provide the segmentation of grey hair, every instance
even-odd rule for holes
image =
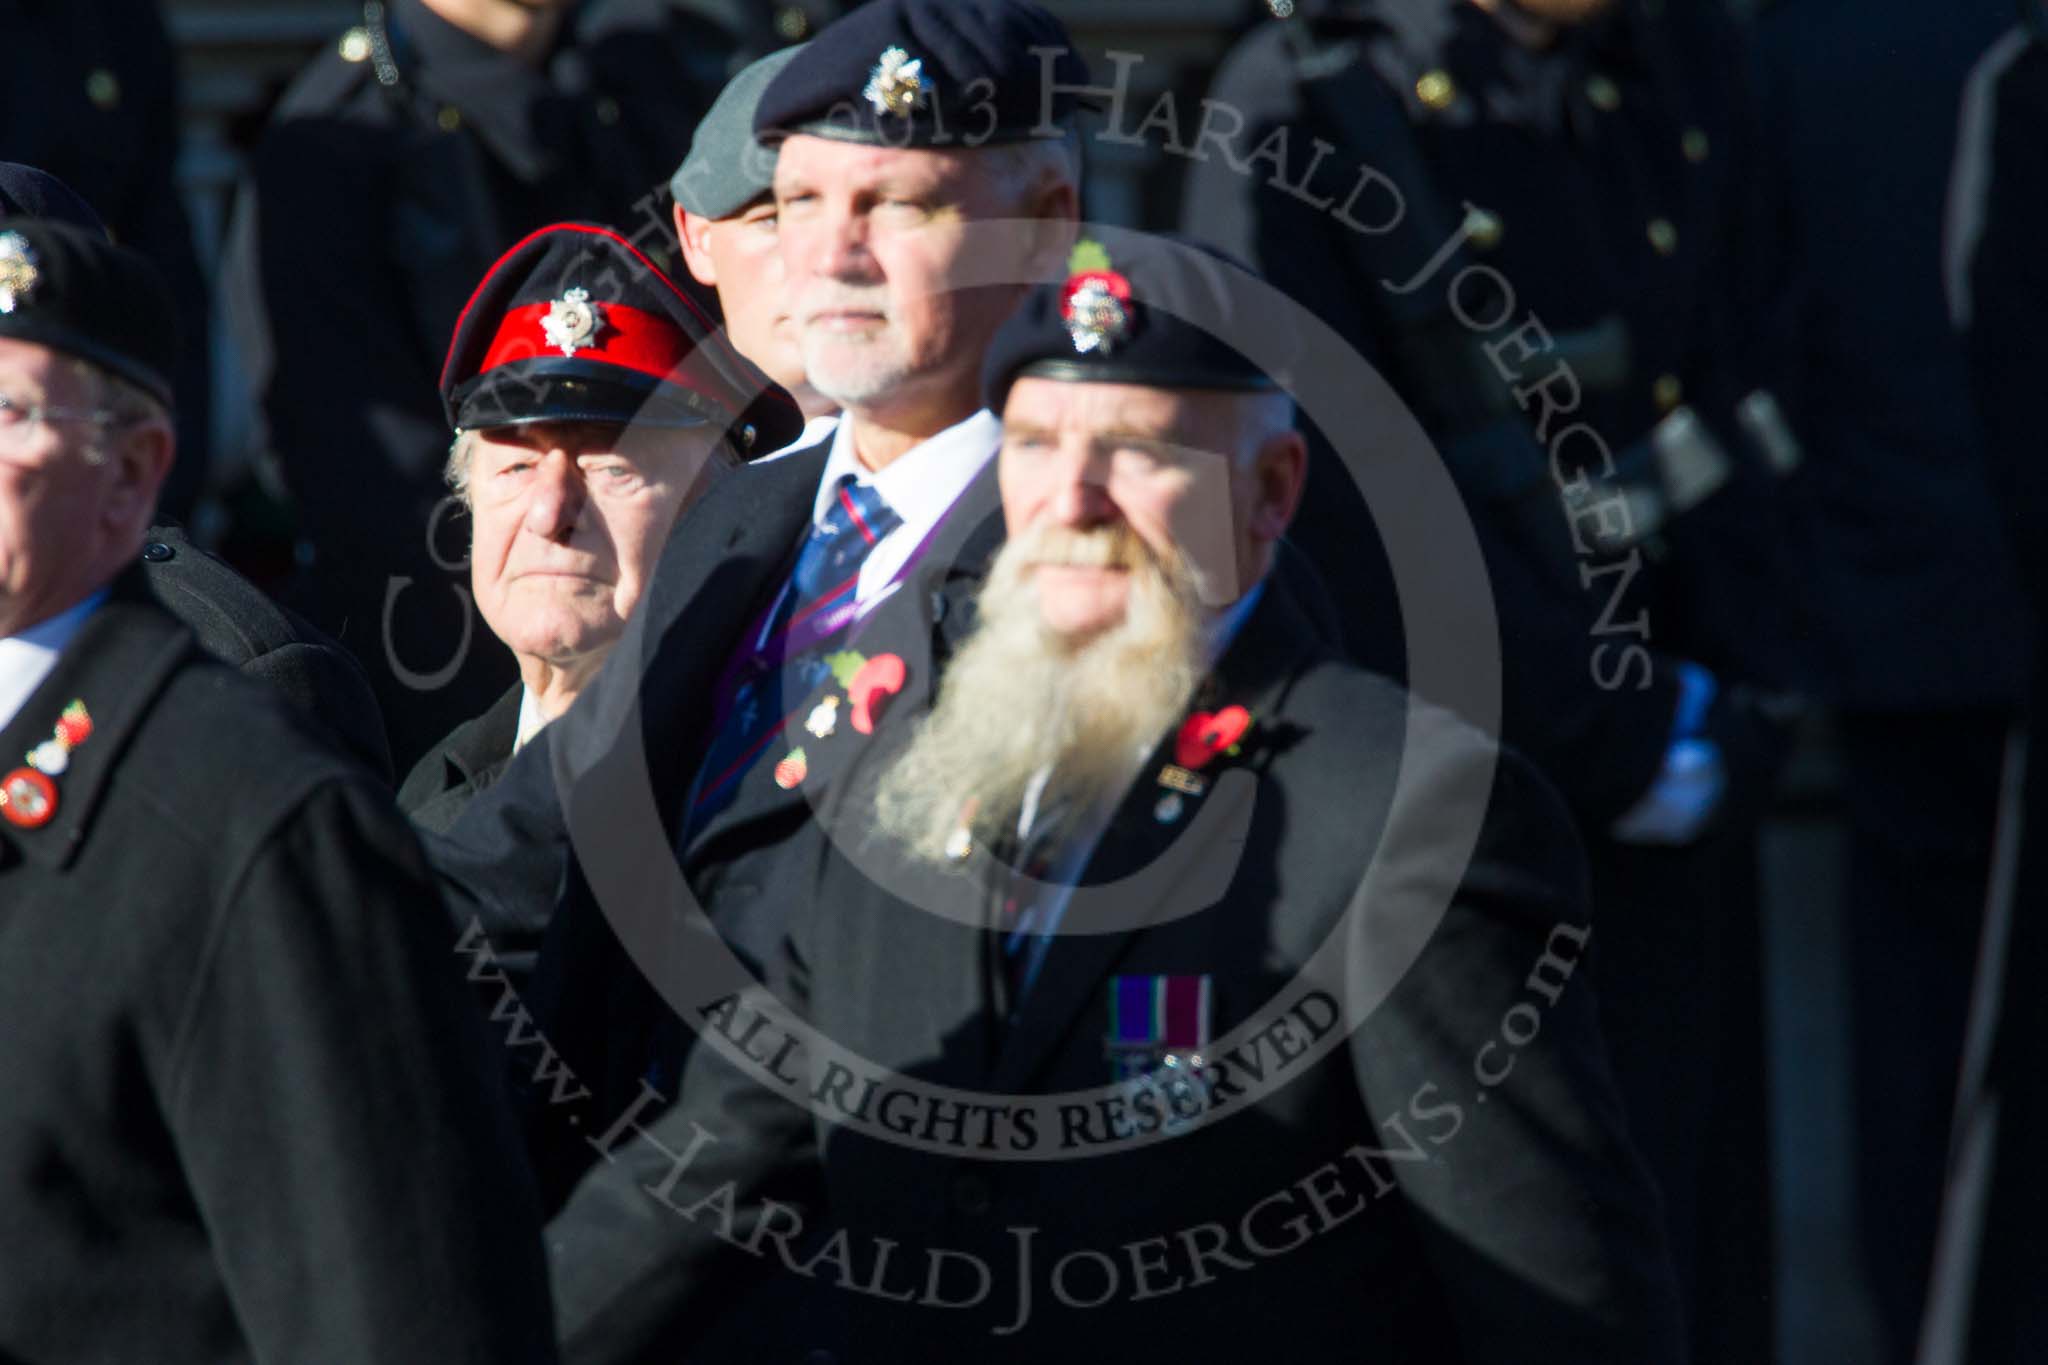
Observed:
[[[1254,451],[1270,437],[1295,428],[1296,406],[1293,398],[1285,390],[1276,388],[1247,394],[1240,400],[1240,433],[1241,449]]]
[[[990,174],[1021,204],[1047,184],[1063,184],[1078,191],[1081,178],[1081,145],[1078,127],[1070,120],[1063,123],[1059,137],[1035,138],[988,148]]]
[[[470,488],[471,458],[476,432],[472,429],[457,429],[449,449],[443,473],[445,482],[466,508],[472,507]]]

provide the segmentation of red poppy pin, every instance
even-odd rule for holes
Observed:
[[[32,768],[20,767],[0,779],[0,816],[12,824],[25,829],[39,828],[53,817],[57,807],[57,793],[54,783],[42,773]]]
[[[856,732],[865,735],[872,734],[888,698],[901,691],[907,680],[907,666],[900,656],[886,652],[867,659],[854,674],[847,687],[851,708],[851,723]]]
[[[53,729],[52,738],[41,742],[27,754],[27,766],[14,769],[0,779],[0,817],[19,827],[30,829],[42,827],[56,814],[59,793],[53,779],[68,771],[72,751],[83,745],[93,732],[93,721],[82,699],[74,699],[65,707]]]
[[[1243,705],[1232,705],[1215,712],[1199,711],[1191,714],[1183,724],[1176,741],[1175,757],[1177,765],[1191,771],[1198,771],[1207,766],[1218,755],[1236,746],[1251,726],[1251,715]]]
[[[1109,355],[1130,336],[1135,320],[1130,281],[1111,268],[1107,252],[1099,243],[1084,239],[1075,246],[1069,263],[1070,274],[1062,294],[1061,315],[1077,353]]]

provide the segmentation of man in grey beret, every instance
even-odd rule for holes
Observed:
[[[805,448],[827,437],[837,425],[839,405],[808,387],[796,325],[790,313],[777,230],[777,210],[772,191],[778,149],[755,139],[752,124],[759,97],[772,79],[801,48],[782,49],[752,63],[728,83],[695,131],[688,154],[671,178],[675,226],[685,264],[696,281],[716,291],[731,344],[797,398],[807,420],[801,439],[787,449]]]

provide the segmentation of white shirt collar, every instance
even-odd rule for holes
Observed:
[[[103,588],[69,609],[28,628],[14,636],[0,640],[0,729],[9,725],[55,667],[61,653],[89,617],[107,599],[107,591]]]
[[[540,732],[550,721],[542,712],[537,697],[529,688],[523,686],[512,753],[516,754]]]
[[[960,495],[1001,443],[1001,425],[995,415],[984,409],[911,448],[880,471],[870,471],[860,463],[854,447],[852,422],[839,423],[814,503],[813,524],[822,524],[839,479],[851,473],[861,484],[872,485],[906,525],[918,524],[928,529]]]
[[[855,454],[852,421],[843,421],[838,425],[814,502],[813,525],[822,524],[839,480],[847,474],[874,488],[901,520],[899,526],[874,546],[864,561],[855,593],[864,613],[879,603],[886,588],[998,450],[1002,428],[996,416],[985,409],[921,442],[879,471],[868,471]]]

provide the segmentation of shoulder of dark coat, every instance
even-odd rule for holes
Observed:
[[[1218,66],[1209,91],[1210,99],[1247,112],[1247,123],[1255,122],[1250,114],[1296,103],[1293,92],[1298,80],[1295,51],[1289,36],[1280,24],[1264,24],[1251,30],[1227,52]]]
[[[158,526],[146,533],[150,550],[143,559],[143,573],[158,601],[188,626],[208,653],[238,667],[257,655],[316,634],[311,627],[294,619],[255,585],[218,558],[192,544],[184,530],[173,526]],[[309,642],[326,643],[323,636]]]
[[[1353,811],[1391,799],[1419,809],[1435,802],[1470,802],[1469,811],[1486,829],[1523,830],[1561,841],[1568,852],[1576,852],[1576,839],[1568,810],[1552,785],[1525,756],[1450,710],[1422,699],[1390,679],[1332,655],[1312,661],[1291,686],[1282,714],[1305,727],[1296,753],[1278,769],[1305,796],[1304,810],[1341,827]]]
[[[143,559],[143,575],[157,601],[187,626],[207,653],[276,689],[326,733],[380,776],[389,779],[390,759],[380,711],[366,671],[348,649],[279,604],[221,560],[192,545],[180,527],[152,527],[147,543],[158,557]]]
[[[462,785],[490,766],[508,759],[517,735],[519,715],[523,701],[523,687],[517,683],[484,712],[454,727],[447,736],[421,757],[406,776],[397,795],[398,806],[411,816],[428,802]]]
[[[192,655],[169,674],[117,763],[106,801],[148,807],[151,830],[175,835],[225,867],[238,866],[283,824],[294,818],[316,792],[329,787],[358,788],[388,806],[389,795],[365,768],[334,749],[305,716],[270,688],[213,659]],[[393,808],[393,824],[403,825]]]
[[[377,94],[374,66],[370,61],[351,62],[340,55],[338,40],[329,43],[293,78],[272,112],[272,127],[287,120],[333,114],[369,95]]]

